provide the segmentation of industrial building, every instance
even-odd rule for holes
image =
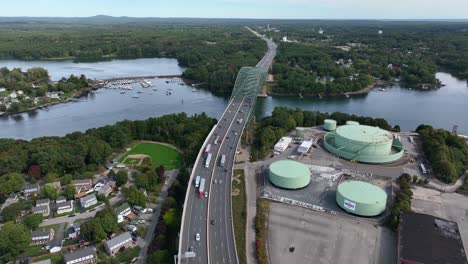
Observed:
[[[274,151],[279,152],[283,152],[288,148],[291,143],[293,139],[290,137],[283,137],[275,144],[274,149]]]
[[[307,141],[303,141],[299,147],[297,151],[298,152],[302,154],[307,153],[309,151],[313,144],[313,140],[305,140]]]
[[[376,216],[385,211],[387,199],[387,193],[381,188],[366,182],[358,181],[346,181],[338,185],[336,196],[336,202],[342,209],[350,213],[361,216]]]
[[[447,263],[468,264],[467,259],[457,223],[430,215],[411,212],[403,212],[400,217],[400,221],[398,233],[398,263],[404,264],[421,263]]]
[[[286,189],[300,189],[306,187],[310,182],[310,172],[307,166],[299,162],[294,161],[290,160],[281,160],[270,164],[269,169],[269,179],[272,184],[278,187]]]
[[[399,140],[393,138],[392,134],[385,130],[375,127],[356,124],[339,126],[335,131],[332,131],[326,134],[324,140],[324,145],[326,149],[335,155],[345,159],[350,160],[367,163],[389,163],[394,162],[402,158],[404,153],[404,148],[402,144]]]

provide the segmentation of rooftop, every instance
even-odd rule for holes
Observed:
[[[361,125],[345,125],[337,128],[336,130],[336,134],[351,140],[355,141],[371,143],[376,143],[387,142],[393,139],[392,135],[388,131],[378,128],[380,127],[376,127]]]
[[[107,241],[104,242],[107,244],[108,249],[112,249],[117,245],[127,240],[132,239],[131,234],[128,232],[126,232],[122,234],[111,239]]]
[[[411,212],[406,212],[401,214],[399,233],[399,256],[400,260],[405,260],[417,263],[423,263],[427,264],[434,263],[449,263],[464,264],[468,263],[459,231],[457,223],[444,219],[429,215]]]
[[[40,230],[36,230],[32,231],[31,236],[32,237],[40,237],[49,236],[50,234],[50,232],[48,230],[44,229],[38,229]]]
[[[116,213],[119,214],[125,211],[125,210],[130,209],[130,207],[128,203],[125,203],[121,205],[115,209]]]
[[[92,255],[94,255],[94,249],[90,247],[82,250],[79,250],[72,253],[66,254],[65,253],[64,258],[65,262],[67,262],[81,258]]]
[[[96,195],[94,194],[90,194],[92,195],[88,195],[84,197],[80,198],[80,201],[86,202],[91,200],[96,199]]]

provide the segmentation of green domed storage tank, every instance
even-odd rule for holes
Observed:
[[[299,162],[294,161],[290,160],[282,160],[271,163],[269,167],[269,179],[272,184],[278,187],[288,189],[298,189],[306,187],[310,182],[310,172],[307,166]]]
[[[337,125],[337,121],[331,119],[327,119],[325,120],[324,121],[324,129],[328,131],[334,131],[336,129]]]
[[[324,141],[324,145],[327,150],[336,155],[345,159],[368,163],[388,163],[397,161],[403,156],[404,152],[403,145],[393,139],[392,134],[385,130],[375,127],[353,124],[355,125],[346,125],[338,127],[335,131],[330,132],[325,135]]]
[[[337,189],[336,196],[336,202],[342,209],[350,213],[361,216],[376,216],[385,211],[387,198],[387,193],[381,188],[366,182],[358,181],[347,181],[340,184]]]

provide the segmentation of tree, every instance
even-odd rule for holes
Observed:
[[[118,187],[122,186],[126,184],[128,180],[128,176],[126,171],[125,170],[121,170],[115,175],[116,184]]]
[[[74,199],[74,197],[77,192],[76,187],[72,184],[68,184],[70,185],[65,186],[63,193],[63,194],[66,198],[70,200]]]
[[[156,172],[159,178],[159,182],[163,182],[164,181],[164,177],[165,169],[163,165],[161,165],[156,168]]]
[[[114,177],[116,175],[114,170],[112,169],[110,169],[107,175],[109,177]]]
[[[146,197],[143,192],[134,189],[130,191],[130,192],[128,195],[127,200],[130,205],[134,206],[138,206],[145,207],[146,205]]]
[[[18,192],[22,187],[25,183],[24,177],[21,174],[17,173],[9,173],[11,174],[7,174],[0,177],[0,193],[7,194],[14,192]]]
[[[95,222],[94,221],[93,230],[93,240],[97,242],[99,242],[106,239],[107,235],[103,228],[99,223]]]
[[[41,196],[44,197],[49,198],[55,200],[58,196],[59,192],[59,188],[57,186],[49,184],[43,185],[40,189]]]
[[[158,250],[150,255],[148,261],[148,263],[153,264],[163,264],[170,263],[172,260],[170,254],[168,250]]]
[[[20,203],[15,203],[6,207],[2,212],[2,214],[4,221],[15,221],[18,217],[22,208],[22,204]]]
[[[5,255],[7,260],[18,255],[28,247],[31,240],[30,234],[22,224],[15,224],[12,222],[6,222],[0,230],[0,249]]]
[[[27,229],[28,228],[30,230],[34,230],[38,228],[40,223],[42,223],[43,219],[43,215],[41,214],[32,214],[27,216],[23,219],[23,223]]]
[[[177,227],[178,223],[178,219],[176,210],[174,209],[176,208],[170,208],[163,216],[163,218],[165,223],[169,228],[173,228]]]
[[[32,166],[31,164],[28,170],[28,174],[33,177],[37,179],[40,179],[41,175],[41,172],[39,166],[33,164]]]
[[[73,180],[73,176],[71,174],[67,174],[63,176],[60,180],[60,181],[62,185],[66,185],[70,184]]]

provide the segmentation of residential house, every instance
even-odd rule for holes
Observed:
[[[128,232],[126,232],[109,240],[104,243],[107,251],[110,255],[114,255],[117,252],[123,247],[125,248],[129,247],[133,245],[133,240],[131,234]]]
[[[67,232],[67,236],[71,239],[73,239],[79,237],[80,233],[80,228],[81,224],[80,222],[76,222],[68,228]]]
[[[35,196],[39,194],[40,188],[39,184],[35,183],[37,184],[26,184],[23,188],[23,192],[26,197],[33,196]]]
[[[79,180],[74,180],[74,184],[77,190],[77,193],[84,192],[82,191],[87,191],[93,188],[92,181],[91,179],[81,179]]]
[[[18,197],[15,193],[11,193],[2,205],[1,204],[0,212],[5,208],[17,202],[18,202]]]
[[[32,213],[35,214],[41,214],[45,217],[47,217],[50,213],[50,209],[49,205],[45,205],[43,206],[37,206],[32,208]]]
[[[50,206],[50,199],[46,198],[48,199],[40,199],[36,201],[36,206]]]
[[[98,191],[102,188],[104,187],[105,183],[106,182],[102,179],[101,179],[97,181],[94,186],[94,191]]]
[[[80,203],[83,208],[87,208],[92,206],[96,204],[97,204],[97,200],[96,195],[92,194],[93,195],[90,195],[80,198]]]
[[[5,92],[6,90],[6,88],[2,87],[0,87],[0,92]]]
[[[46,230],[47,229],[36,230],[32,231],[31,236],[31,241],[30,245],[42,245],[47,243],[54,239],[54,229],[50,228],[52,229]]]
[[[17,95],[24,95],[24,92],[22,90],[18,90],[17,93]]]
[[[98,192],[98,194],[101,194],[107,197],[112,191],[113,190],[109,183],[106,183]]]
[[[45,95],[45,97],[53,99],[60,99],[59,93],[57,92],[46,92]]]
[[[66,202],[66,198],[63,196],[59,196],[56,200],[56,204],[57,204],[61,203]]]
[[[97,259],[94,248],[90,247],[70,253],[64,255],[64,263],[67,264],[81,264],[96,263]]]
[[[17,97],[17,93],[15,92],[13,92],[9,94],[9,97],[12,99],[16,99]]]
[[[125,217],[131,214],[132,212],[130,207],[128,203],[125,203],[116,208],[116,212],[118,220],[118,223],[122,223],[124,221],[124,217]]]
[[[62,214],[66,213],[73,212],[74,208],[74,204],[73,201],[69,200],[71,201],[67,201],[59,203],[55,206],[57,206],[57,214]]]

